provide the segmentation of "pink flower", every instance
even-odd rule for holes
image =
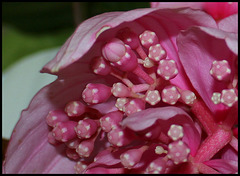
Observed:
[[[155,8],[159,7],[160,8],[174,8],[189,7],[195,9],[199,9],[204,11],[211,15],[215,20],[220,20],[231,15],[238,13],[238,2],[151,2],[151,7]]]
[[[211,17],[202,11],[187,8],[177,9],[150,9],[138,9],[126,12],[113,12],[99,15],[83,22],[66,42],[52,61],[45,65],[41,72],[58,75],[58,79],[40,90],[35,96],[26,110],[22,111],[21,117],[13,132],[3,166],[3,173],[233,173],[237,172],[236,163],[237,144],[238,140],[232,133],[236,120],[238,110],[236,96],[237,92],[237,68],[234,64],[237,60],[237,28],[235,24],[237,15],[231,16],[218,23]],[[213,61],[219,61],[224,58],[232,71],[230,75],[223,71],[225,80],[216,80],[218,73],[215,69],[210,73]],[[211,99],[215,91],[226,90],[234,90],[220,93],[220,101],[216,106]]]

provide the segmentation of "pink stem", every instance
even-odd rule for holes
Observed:
[[[147,57],[147,56],[142,47],[139,45],[136,49],[136,51],[143,60]]]
[[[134,75],[135,74],[144,80],[149,84],[150,84],[150,85],[154,83],[154,79],[148,75],[145,71],[143,71],[141,67],[138,65],[133,71]]]
[[[226,131],[226,130],[219,127],[218,127],[214,133],[210,136],[207,137],[203,142],[198,150],[194,160],[195,160],[196,163],[200,163],[206,161],[210,159],[220,150],[227,144],[231,141],[232,137],[231,131]]]
[[[208,135],[210,135],[216,130],[217,126],[216,122],[215,122],[213,117],[212,114],[203,101],[199,100],[200,101],[195,101],[193,104],[191,109],[192,111],[203,126]]]

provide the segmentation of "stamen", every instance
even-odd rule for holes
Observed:
[[[139,84],[137,85],[133,85],[131,88],[132,92],[137,93],[145,91],[149,89],[150,85],[148,84]]]
[[[148,57],[152,60],[156,62],[158,62],[162,59],[165,59],[167,55],[166,52],[160,44],[155,44],[157,45],[153,45],[149,48],[149,52]]]
[[[227,60],[224,60],[220,61],[213,61],[212,66],[210,70],[210,74],[216,79],[220,81],[222,80],[226,80],[229,79],[231,72],[231,70],[229,64]]]
[[[143,66],[146,68],[150,68],[154,66],[154,62],[147,57],[143,60]]]
[[[183,131],[183,127],[179,125],[172,124],[170,127],[170,129],[168,131],[168,136],[174,141],[175,141],[182,138],[184,134]]]
[[[105,61],[105,59],[101,56],[97,57],[96,57],[92,59],[90,65],[92,70],[95,74],[102,75],[106,75],[110,74],[112,68],[111,67],[109,63]]]
[[[102,49],[102,53],[105,59],[111,62],[117,62],[122,59],[122,57],[126,54],[126,50],[125,45],[122,41],[116,38],[112,38],[114,39],[111,39],[108,43],[104,45]]]
[[[87,168],[87,164],[85,163],[83,162],[85,161],[78,161],[74,167],[74,168],[76,172],[76,174],[82,174],[83,171]]]
[[[98,124],[94,120],[90,119],[84,119],[79,121],[77,126],[75,127],[75,131],[77,135],[80,139],[85,138],[89,138],[96,132],[98,128]]]
[[[164,153],[168,153],[167,152],[162,146],[157,146],[155,149],[155,153],[160,155]]]
[[[159,101],[160,103],[161,98],[160,97],[159,91],[157,90],[153,90],[155,91],[148,90],[146,94],[145,100],[151,105],[156,105]]]
[[[143,154],[148,148],[148,146],[142,146],[141,148],[135,149],[131,149],[126,152],[124,152],[124,153],[120,155],[121,162],[123,166],[129,169],[133,168],[140,160]]]
[[[62,110],[53,110],[49,112],[46,118],[46,121],[49,126],[53,127],[57,124],[55,123],[62,122],[70,120],[69,119],[65,112]]]
[[[134,50],[138,48],[140,44],[138,39],[137,35],[128,28],[123,28],[125,29],[120,30],[117,35],[118,38],[122,40],[125,44],[129,45],[133,50],[134,48]]]
[[[80,144],[81,140],[79,138],[75,138],[65,143],[67,147],[72,149],[76,149],[79,144]]]
[[[77,137],[75,132],[74,129],[74,128],[77,124],[77,122],[73,121],[68,121],[64,122],[58,122],[54,128],[53,127],[52,133],[53,131],[53,136],[54,136],[56,140],[63,142],[66,142],[75,138],[76,137]]]
[[[98,104],[107,101],[108,99],[111,95],[111,88],[103,84],[97,84],[89,83],[86,87],[82,93],[83,100],[87,103],[92,104]]]
[[[113,129],[107,134],[108,140],[109,142],[114,145],[120,147],[125,146],[131,143],[134,138],[134,132],[127,129],[122,129],[118,127]]]
[[[160,60],[159,65],[157,71],[158,74],[166,80],[169,80],[175,77],[178,73],[177,65],[176,64],[174,60],[166,59],[162,59],[164,60]]]
[[[132,99],[132,100],[125,104],[123,110],[127,115],[129,115],[133,113],[138,112],[145,109],[145,102],[143,100],[139,99]]]
[[[180,94],[175,86],[169,86],[165,87],[162,91],[162,94],[161,94],[163,102],[173,105],[177,102],[180,97]]]
[[[89,157],[92,152],[94,148],[95,137],[93,138],[91,138],[87,140],[82,141],[76,149],[76,151],[80,157]]]
[[[189,90],[181,90],[180,93],[181,96],[180,97],[181,99],[185,104],[192,105],[196,99],[196,95],[194,94],[195,93]]]
[[[111,90],[112,94],[116,97],[129,97],[131,95],[131,91],[130,88],[129,88],[123,84],[119,82],[120,83],[117,83],[113,84],[113,86]]]
[[[78,160],[80,158],[78,154],[75,149],[67,148],[66,150],[66,154],[68,158],[75,160]]]
[[[237,94],[236,94],[234,89],[226,89],[222,90],[221,98],[221,102],[229,107],[232,107],[233,104],[238,101],[238,97]]]
[[[187,162],[189,153],[190,153],[190,150],[184,142],[180,141],[175,141],[168,145],[168,155],[167,153],[168,158],[172,160],[176,165],[183,162]]]
[[[123,115],[122,113],[118,111],[114,111],[114,112],[107,113],[107,114],[100,118],[100,123],[102,130],[106,132],[110,132],[112,129],[117,127],[122,120],[123,119]]]
[[[124,111],[124,108],[125,104],[129,102],[130,100],[127,98],[119,98],[116,100],[115,107],[117,107],[120,111]]]
[[[221,94],[222,93],[214,92],[211,98],[211,99],[214,104],[218,104],[221,103]]]
[[[57,145],[62,143],[61,142],[56,140],[54,136],[52,131],[51,130],[48,134],[48,142],[53,145]]]
[[[140,33],[139,38],[141,43],[145,48],[149,48],[149,47],[158,43],[159,42],[158,39],[157,34],[156,36],[155,32],[147,30],[145,30],[141,35]]]
[[[166,160],[165,162],[164,158],[158,158],[154,160],[148,165],[148,167],[146,169],[145,173],[148,174],[164,174],[166,169]]]
[[[68,103],[65,107],[65,111],[69,117],[74,117],[81,116],[86,110],[86,106],[84,105],[79,101],[72,101]]]

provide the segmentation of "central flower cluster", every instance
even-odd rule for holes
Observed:
[[[132,114],[152,107],[161,106],[176,105],[191,106],[196,100],[196,95],[191,90],[184,90],[177,86],[172,84],[171,80],[175,78],[179,73],[178,66],[175,60],[169,57],[166,51],[161,44],[159,39],[154,31],[145,30],[140,34],[136,34],[127,27],[118,31],[115,37],[110,40],[102,46],[101,55],[92,59],[91,64],[91,70],[98,75],[111,75],[119,80],[110,87],[106,85],[98,83],[88,83],[82,93],[82,99],[85,103],[78,100],[72,101],[67,103],[64,109],[59,109],[50,111],[46,119],[47,123],[51,128],[48,138],[49,142],[54,145],[66,143],[66,156],[71,159],[76,161],[75,169],[77,173],[131,173],[132,170],[144,173],[166,173],[170,172],[169,168],[173,166],[178,166],[185,162],[189,161],[190,148],[182,139],[184,135],[183,126],[172,124],[167,134],[163,133],[159,127],[154,126],[138,133],[122,126],[122,120]],[[231,107],[237,100],[237,96],[234,89],[226,89],[221,94],[214,93],[212,99],[215,104],[223,103]],[[229,78],[230,71],[229,67],[225,61],[217,63],[214,61],[210,74],[217,79],[221,80]],[[88,168],[100,159],[104,152],[115,153],[118,159],[114,168],[104,167],[100,167]],[[103,115],[91,106],[109,101],[111,96],[114,97],[116,110]],[[96,145],[99,140],[106,145],[102,148],[103,152],[95,153]],[[151,159],[146,159],[148,155],[152,155]],[[145,162],[141,161],[145,158]]]

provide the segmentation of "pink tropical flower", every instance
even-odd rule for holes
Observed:
[[[237,15],[230,16],[217,23],[213,18],[201,11],[187,8],[175,9],[150,9],[138,9],[126,12],[113,12],[99,15],[83,22],[66,42],[52,61],[45,65],[41,72],[58,75],[58,79],[40,90],[35,96],[26,110],[22,111],[21,117],[12,134],[3,167],[3,173],[173,173],[237,173],[237,150],[238,140],[236,136],[237,112],[237,54]],[[218,66],[214,67],[214,61],[218,62],[224,60]]]
[[[211,15],[215,20],[220,20],[231,15],[238,13],[238,2],[151,2],[151,7],[155,8],[159,7],[160,8],[172,8],[189,7],[195,9],[199,9],[204,11]]]

